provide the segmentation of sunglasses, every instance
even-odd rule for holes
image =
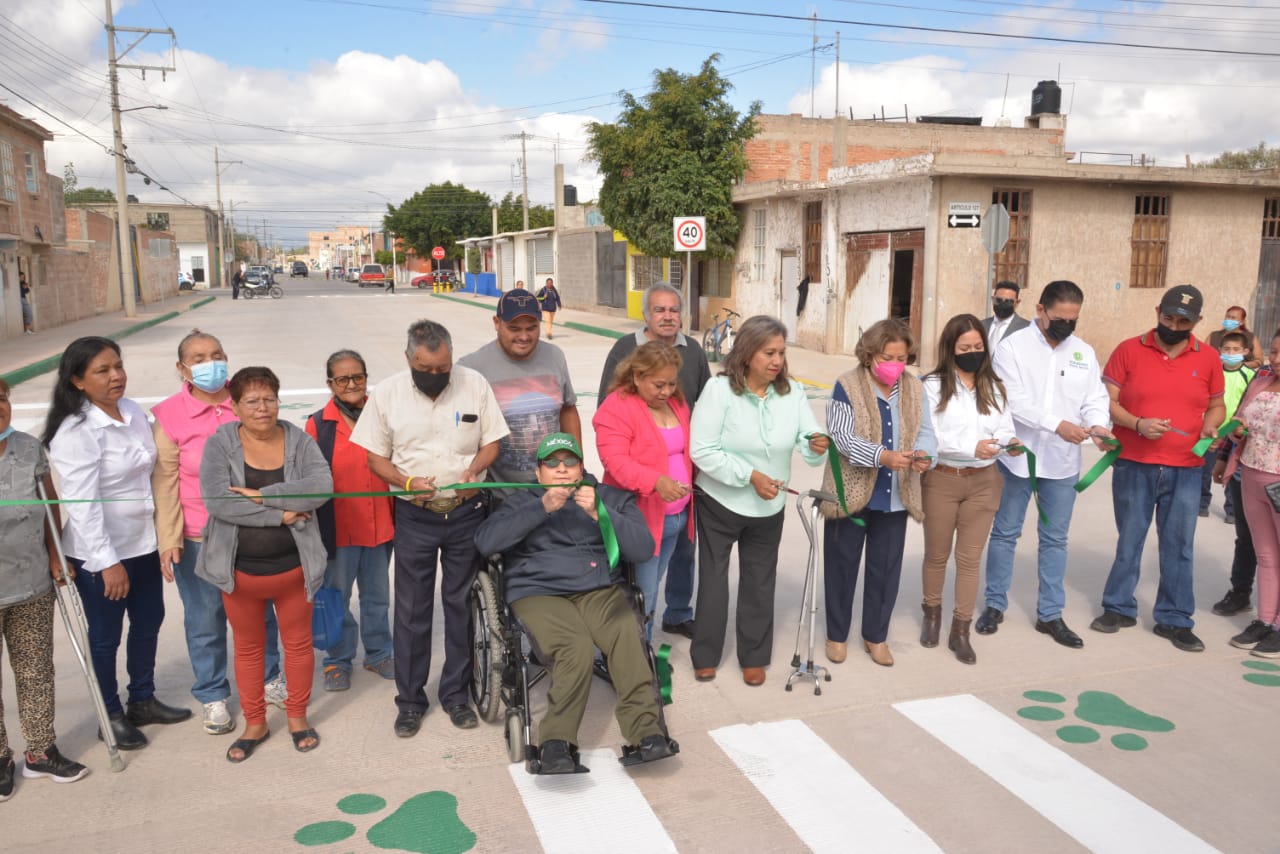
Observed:
[[[541,464],[548,469],[569,468],[575,467],[581,465],[581,460],[575,457],[564,457],[558,458],[554,457],[551,457],[541,460]]]

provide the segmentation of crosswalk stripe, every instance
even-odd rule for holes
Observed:
[[[677,851],[676,847],[633,779],[619,763],[615,751],[604,748],[582,751],[581,762],[592,770],[589,774],[529,776],[522,763],[507,766],[544,850],[550,854],[597,854],[604,851],[613,854],[651,854]]]
[[[800,720],[786,720],[772,723],[742,724],[710,731],[710,735],[809,848],[816,852],[847,852],[856,849],[875,852],[937,852],[941,850],[925,833]]]
[[[1156,810],[971,694],[897,703],[893,707],[1093,852],[1171,851],[1188,852],[1217,850]]]

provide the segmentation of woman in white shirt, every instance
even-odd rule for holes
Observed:
[[[922,501],[924,513],[923,609],[922,646],[935,648],[939,641],[942,599],[947,563],[954,547],[956,568],[955,601],[948,646],[963,664],[977,663],[969,638],[980,578],[979,561],[1000,502],[1003,482],[994,464],[1000,453],[1021,453],[1006,447],[1017,442],[1003,384],[993,370],[982,321],[970,314],[954,316],[943,328],[938,348],[939,364],[923,381],[937,442],[936,466],[924,476]]]
[[[190,710],[167,706],[155,697],[154,675],[158,633],[164,617],[163,586],[155,531],[151,476],[157,453],[146,415],[135,402],[124,397],[127,379],[118,345],[108,338],[87,337],[74,340],[62,355],[43,437],[60,482],[61,497],[74,501],[64,505],[63,549],[75,570],[74,580],[87,616],[91,657],[117,745],[124,750],[144,748],[148,740],[137,727],[153,723],[176,723],[191,717]],[[129,676],[127,709],[120,703],[115,665],[126,613],[130,619],[125,661]],[[73,503],[77,499],[95,499],[85,503]]]

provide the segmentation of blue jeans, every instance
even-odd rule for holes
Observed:
[[[173,566],[174,577],[183,606],[186,643],[195,679],[191,694],[202,704],[229,699],[230,693],[227,671],[227,623],[221,591],[212,584],[196,576],[195,569],[202,543],[188,538],[183,544],[182,558]],[[266,612],[266,681],[270,681],[280,674],[280,657],[278,643],[278,630],[274,608],[269,602]]]
[[[669,559],[665,591],[666,610],[662,618],[664,623],[675,625],[694,619],[694,610],[692,606],[696,575],[694,543],[683,528],[677,535],[673,551]],[[684,513],[688,513],[687,507]]]
[[[1041,507],[1048,518],[1048,524],[1037,520],[1038,548],[1038,577],[1037,620],[1046,621],[1060,618],[1065,604],[1064,582],[1067,560],[1067,539],[1076,496],[1074,488],[1078,476],[1060,479],[1036,478]],[[1001,611],[1007,610],[1007,593],[1011,583],[1016,545],[1022,532],[1027,508],[1032,496],[1030,479],[1011,474],[1003,465],[997,464],[1004,482],[1000,504],[995,517],[988,547],[986,566],[986,605]]]
[[[1134,594],[1139,578],[1143,547],[1154,513],[1156,521],[1160,578],[1154,612],[1156,624],[1191,628],[1194,624],[1193,551],[1200,492],[1200,466],[1178,467],[1139,463],[1121,459],[1115,463],[1112,478],[1114,516],[1118,532],[1116,555],[1104,588],[1102,603],[1104,610],[1130,617],[1137,617],[1137,601]]]
[[[342,591],[344,610],[342,642],[327,650],[323,662],[323,667],[336,666],[350,673],[357,648],[357,625],[350,608],[354,583],[359,585],[359,635],[365,647],[365,666],[374,666],[392,657],[392,637],[389,620],[391,541],[372,547],[352,546],[338,547],[335,559],[330,560],[326,570],[325,585]]]
[[[635,567],[635,576],[636,582],[644,598],[646,640],[651,640],[653,624],[653,616],[657,610],[658,592],[674,551],[679,540],[687,540],[685,533],[688,522],[688,508],[677,514],[665,516],[659,553]],[[668,579],[668,594],[670,582]]]

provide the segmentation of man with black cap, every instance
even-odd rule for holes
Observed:
[[[1110,410],[1116,436],[1123,448],[1112,473],[1113,506],[1118,533],[1116,555],[1102,595],[1103,614],[1093,621],[1090,628],[1107,634],[1136,625],[1137,603],[1135,596],[1143,547],[1154,513],[1157,526],[1160,581],[1154,608],[1155,633],[1183,651],[1203,651],[1204,645],[1193,632],[1193,549],[1200,494],[1200,471],[1204,460],[1191,449],[1202,438],[1214,439],[1211,450],[1221,443],[1215,438],[1225,416],[1223,371],[1216,351],[1190,334],[1200,317],[1204,300],[1198,288],[1181,284],[1168,290],[1156,309],[1156,326],[1140,336],[1123,341],[1113,352],[1102,374],[1111,398]]]
[[[537,467],[536,450],[542,438],[551,432],[566,432],[581,441],[581,421],[565,355],[555,344],[539,342],[541,310],[536,296],[523,288],[505,291],[498,301],[494,321],[496,340],[461,358],[459,364],[483,374],[492,387],[510,432],[501,442],[498,458],[489,468],[491,482],[536,482]]]
[[[1029,325],[1030,321],[1015,313],[1020,300],[1019,293],[1019,286],[1016,282],[1004,280],[996,283],[993,289],[992,304],[993,314],[982,321],[989,342],[988,346],[992,351],[1007,336]]]

